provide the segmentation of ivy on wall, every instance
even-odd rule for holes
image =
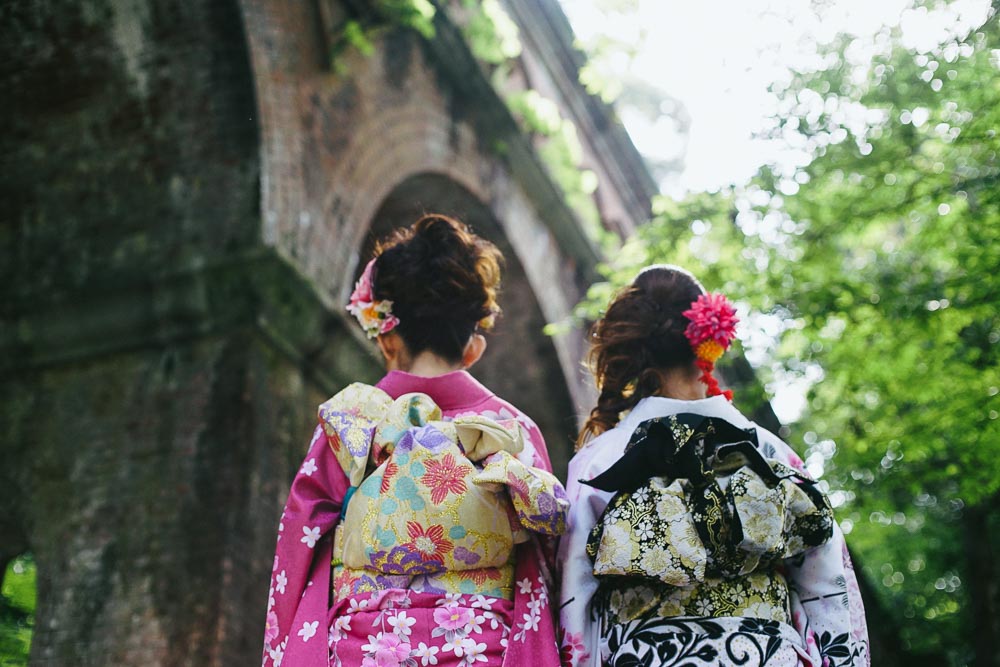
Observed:
[[[522,50],[518,27],[503,8],[499,0],[456,0],[462,32],[473,55],[483,66],[513,116],[524,132],[537,138],[536,147],[539,156],[570,207],[580,218],[588,235],[606,249],[617,243],[616,237],[604,229],[593,195],[598,187],[598,177],[594,172],[582,167],[583,150],[575,123],[561,114],[558,104],[534,89],[512,90],[505,85]],[[435,32],[434,24],[437,8],[428,0],[375,0],[342,22],[334,35],[330,35],[330,62],[332,70],[342,72],[345,52],[355,49],[365,55],[373,55],[375,42],[382,33],[391,29],[402,28],[413,30],[427,39],[433,39]]]
[[[522,53],[522,47],[517,26],[506,13],[498,0],[462,0],[462,4],[468,15],[463,28],[463,32],[474,56],[483,63],[496,66],[505,65]]]
[[[562,191],[567,203],[583,221],[585,229],[591,238],[604,244],[608,242],[593,196],[599,183],[595,173],[582,167],[583,152],[576,127],[572,120],[563,116],[556,102],[531,88],[510,92],[502,85],[509,74],[513,60],[519,56],[522,50],[517,26],[506,13],[498,0],[463,0],[463,7],[469,15],[463,26],[463,32],[473,54],[483,63],[493,67],[494,87],[499,90],[512,114],[524,131],[542,138],[538,147],[538,152],[550,175]]]
[[[401,27],[413,30],[429,40],[435,35],[434,22],[437,8],[428,0],[373,0],[353,13],[330,35],[329,63],[332,70],[341,72],[344,53],[354,48],[368,57],[375,52],[375,41],[383,32]]]
[[[4,572],[0,572],[2,583],[0,587],[0,667],[21,667],[27,665],[32,634],[37,592],[35,563],[31,555],[22,555],[11,561]]]

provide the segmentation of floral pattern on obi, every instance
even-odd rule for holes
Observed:
[[[512,599],[514,570],[512,559],[514,545],[529,539],[529,532],[555,536],[564,530],[568,503],[563,487],[551,473],[521,463],[513,456],[523,448],[522,435],[516,423],[504,424],[477,415],[444,421],[438,408],[426,394],[407,394],[393,401],[378,388],[354,384],[322,406],[320,411],[332,448],[354,489],[343,509],[343,519],[335,533],[333,550],[334,598],[394,588],[440,593],[483,594]],[[360,419],[351,406],[370,406],[375,419]],[[336,439],[344,436],[355,439],[348,446]],[[355,427],[343,427],[353,420]]]
[[[637,576],[679,587],[691,586],[709,577],[724,578],[741,577],[829,541],[832,531],[832,509],[811,480],[785,464],[764,458],[758,451],[754,435],[725,422],[681,414],[638,428],[624,458],[596,482],[621,487],[591,531],[586,550],[594,564],[594,576]],[[666,461],[661,470],[643,465],[648,459]]]
[[[790,608],[789,587],[785,577],[778,572],[760,571],[736,578],[711,578],[693,586],[675,587],[653,580],[616,577],[603,579],[594,595],[593,606],[604,627],[658,617],[672,618],[677,617],[748,617],[790,624],[792,620]]]
[[[835,522],[827,524],[828,505],[808,479],[801,459],[778,437],[750,421],[722,397],[689,401],[647,396],[620,423],[581,449],[570,462],[567,491],[572,503],[568,530],[559,547],[563,566],[560,608],[563,667],[597,667],[601,665],[712,665],[823,667],[867,667],[870,662],[863,604],[842,532]],[[654,489],[670,503],[682,502],[684,521],[693,521],[705,553],[705,580],[681,587],[650,576],[595,575],[593,528],[608,519],[609,505],[618,496],[634,495],[631,505],[623,500],[619,528],[630,536],[621,539],[638,553],[653,527],[642,523],[643,511],[649,512]],[[765,563],[783,538],[782,553],[790,553],[811,542],[823,542],[781,561]],[[802,487],[814,509],[804,508],[799,495],[786,496],[781,480]],[[716,447],[711,439],[722,430],[731,433],[735,447]],[[719,568],[737,572],[753,561],[759,567],[748,575],[713,576]],[[760,480],[741,483],[735,472],[748,465]],[[775,541],[776,518],[790,515],[799,519],[781,527],[782,538]],[[755,507],[767,493],[778,506],[774,513]],[[742,563],[716,558],[743,551]],[[696,502],[700,497],[718,503],[705,509]],[[744,524],[752,538],[742,550]],[[690,536],[690,530],[671,525],[673,532]],[[698,526],[713,528],[703,536]],[[697,479],[705,482],[698,494]],[[719,490],[703,493],[712,484]]]
[[[689,486],[685,480],[675,480],[667,485],[662,478],[653,478],[650,483],[631,494],[620,494],[609,505],[601,521],[593,530],[587,546],[588,553],[594,561],[594,574],[600,576],[637,576],[655,579],[674,586],[686,586],[703,579],[708,556],[685,504],[685,496]]]

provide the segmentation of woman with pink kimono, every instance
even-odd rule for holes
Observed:
[[[281,517],[267,611],[263,666],[315,667],[333,665],[374,667],[531,664],[541,667],[558,665],[549,561],[553,538],[564,529],[568,506],[564,490],[554,477],[541,432],[528,417],[481,385],[466,370],[482,356],[487,342],[480,332],[490,328],[499,310],[496,302],[501,256],[497,248],[448,217],[429,215],[380,244],[357,285],[348,308],[379,347],[389,372],[375,387],[354,383],[320,406],[316,430]]]

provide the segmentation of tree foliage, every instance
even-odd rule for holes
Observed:
[[[723,289],[752,309],[748,330],[774,329],[778,335],[772,351],[782,377],[807,377],[812,388],[794,437],[812,469],[823,474],[851,543],[890,618],[872,617],[873,624],[890,623],[912,655],[945,652],[952,665],[966,664],[977,650],[982,664],[991,664],[997,648],[981,636],[996,632],[996,619],[983,619],[972,609],[995,609],[997,581],[988,563],[972,561],[997,548],[997,524],[995,508],[1000,497],[1000,376],[998,352],[1000,333],[1000,30],[995,15],[978,30],[921,53],[903,47],[897,34],[888,39],[891,47],[861,66],[845,56],[855,45],[847,38],[830,48],[825,69],[797,74],[787,88],[775,91],[779,109],[770,131],[772,138],[807,152],[809,159],[798,170],[776,165],[763,168],[749,185],[726,192],[695,195],[682,202],[660,201],[655,219],[630,240],[606,269],[608,282],[594,287],[580,314],[587,316],[641,265],[665,260],[692,268],[711,289]]]
[[[0,667],[19,667],[27,665],[33,627],[33,619],[36,603],[36,573],[34,561],[30,555],[25,555],[12,560],[5,569],[0,590]]]

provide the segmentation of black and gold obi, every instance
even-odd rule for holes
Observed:
[[[689,616],[700,617],[744,616],[788,623],[790,619],[788,585],[782,573],[781,562],[828,541],[832,535],[833,513],[814,481],[781,462],[765,458],[758,449],[756,430],[739,428],[721,419],[683,413],[644,421],[633,434],[621,459],[587,484],[605,491],[616,492],[589,536],[587,550],[600,583],[593,600],[595,611],[605,624],[623,623],[641,618]]]

